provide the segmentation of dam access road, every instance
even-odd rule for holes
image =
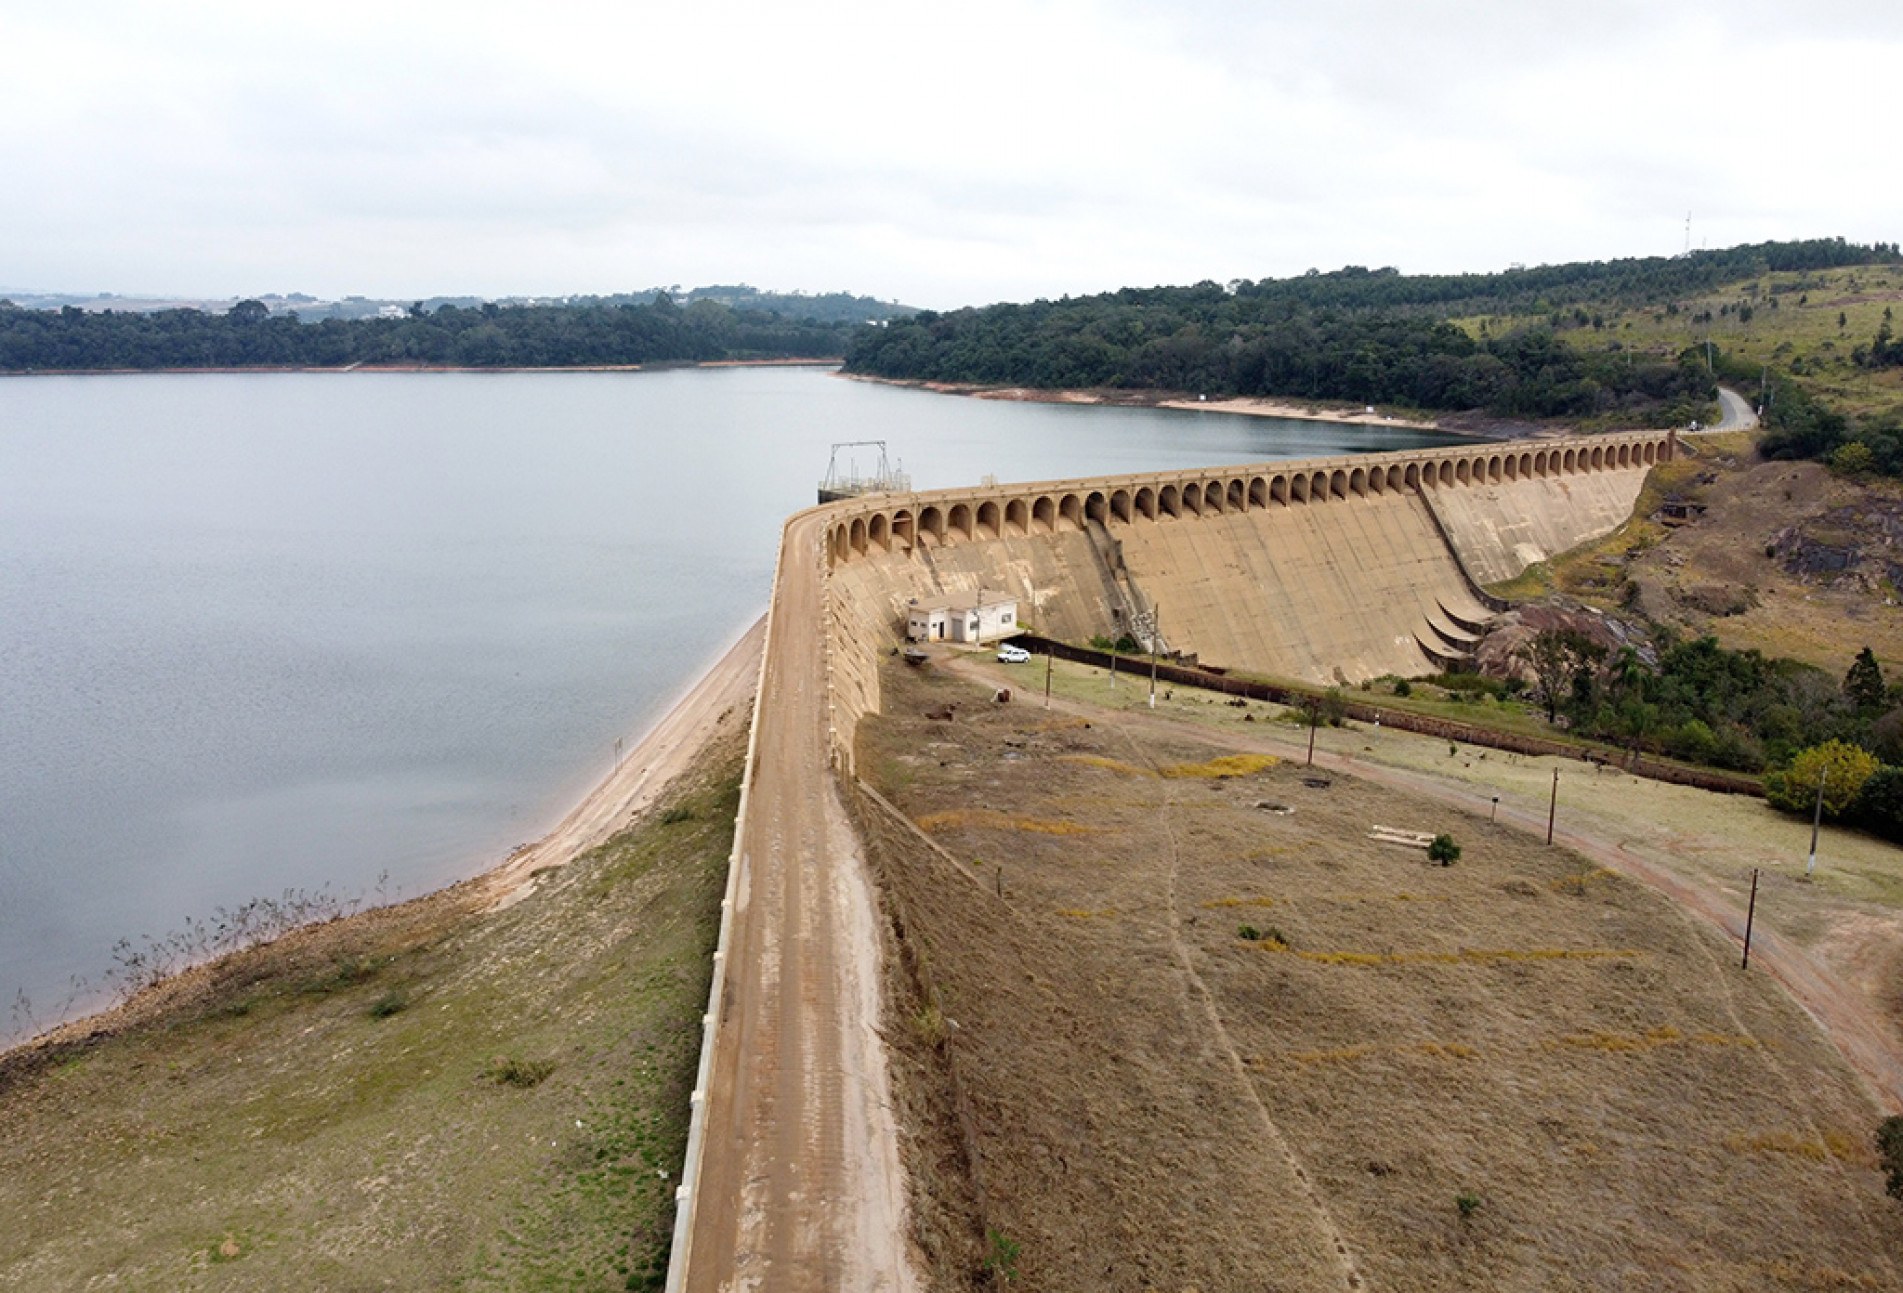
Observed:
[[[692,1290],[857,1290],[899,1293],[919,1287],[906,1255],[905,1194],[877,1024],[880,992],[878,927],[870,883],[832,772],[823,551],[824,511],[797,514],[785,527],[773,594],[744,820],[736,844],[730,936],[707,1090],[699,1165],[689,1164],[685,1252],[677,1251],[668,1287]]]

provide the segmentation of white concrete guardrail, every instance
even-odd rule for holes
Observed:
[[[676,1215],[665,1284],[666,1293],[681,1293],[685,1287],[706,1131],[709,1085],[720,1024],[740,876],[745,860],[742,853],[751,789],[756,769],[761,709],[764,701],[767,664],[771,656],[775,625],[774,598],[770,595],[746,756],[724,894],[707,1006],[703,1016],[703,1038],[690,1105],[690,1121],[680,1183],[676,1191]],[[785,546],[785,529],[769,587],[777,593]]]

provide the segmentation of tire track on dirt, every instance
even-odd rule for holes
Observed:
[[[1341,1287],[1351,1290],[1363,1288],[1364,1279],[1330,1208],[1307,1168],[1268,1111],[1224,1023],[1211,991],[1195,968],[1191,950],[1182,937],[1176,891],[1180,865],[1180,850],[1173,818],[1179,806],[1174,790],[1164,791],[1167,810],[1158,821],[1168,841],[1167,930],[1171,951],[1199,1004],[1207,1024],[1233,1076],[1313,1214],[1321,1244],[1332,1253]],[[1135,760],[1161,775],[1161,768],[1123,729],[1118,731]]]

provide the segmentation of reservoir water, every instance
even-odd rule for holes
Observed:
[[[611,766],[616,739],[633,740],[764,607],[781,519],[811,502],[832,441],[887,439],[919,488],[1298,457],[1439,443],[1444,438],[1399,430],[1167,411],[978,401],[857,383],[815,369],[767,368],[630,373],[153,375],[0,379],[0,1043],[95,998],[120,938],[157,937],[253,897],[325,889],[344,897],[413,895],[477,872],[543,832]]]

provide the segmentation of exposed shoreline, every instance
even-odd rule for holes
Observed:
[[[1352,425],[1362,425],[1459,434],[1437,421],[1384,413],[1370,406],[1343,403],[1297,402],[1255,397],[1234,397],[1214,400],[1181,392],[1098,388],[1045,390],[1039,388],[885,378],[841,371],[838,375],[849,380],[988,400],[1094,406],[1161,408]]]
[[[532,893],[539,877],[574,860],[632,823],[667,787],[685,773],[725,725],[750,722],[750,699],[756,682],[767,622],[763,614],[706,666],[625,754],[617,768],[588,791],[544,837],[457,881],[387,907],[372,908],[286,933],[287,940],[309,936],[313,930],[345,928],[414,904],[449,901],[464,906],[471,916],[504,909]],[[90,1011],[0,1048],[0,1064],[28,1052],[119,1032],[162,1014],[174,1003],[188,999],[228,956],[188,967],[121,1002]]]

